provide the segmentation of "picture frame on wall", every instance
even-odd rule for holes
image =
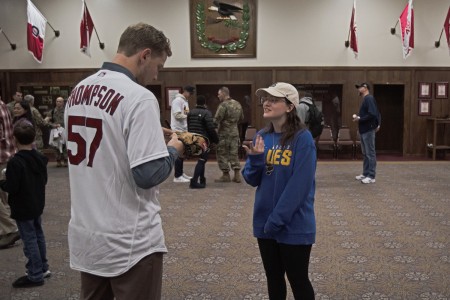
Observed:
[[[256,27],[257,23],[256,18],[256,0],[239,0],[228,3],[210,0],[189,0],[191,54],[191,58],[252,58],[256,57]]]
[[[432,83],[426,82],[419,82],[419,88],[418,97],[421,98],[431,98],[432,96]]]
[[[172,102],[175,98],[177,94],[181,93],[182,89],[181,87],[166,87],[165,92],[166,90],[166,109],[169,110],[171,109],[171,104]]]
[[[436,82],[435,85],[435,98],[438,99],[448,99],[448,94],[449,82]]]
[[[418,112],[419,116],[431,116],[431,104],[432,106],[431,100],[429,100],[419,99],[418,104]]]

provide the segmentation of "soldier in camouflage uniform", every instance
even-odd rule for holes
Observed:
[[[51,127],[51,128],[55,129],[60,127],[65,128],[64,119],[64,99],[61,97],[57,97],[55,104],[55,108],[51,110],[47,113],[47,117],[45,119]],[[65,144],[62,145],[62,154],[58,148],[54,148],[55,150],[55,155],[57,163],[57,167],[63,167],[61,166],[67,167],[67,149]]]
[[[229,96],[229,89],[226,87],[221,87],[218,92],[218,97],[221,102],[215,114],[214,121],[218,128],[219,142],[217,146],[217,157],[219,168],[222,170],[223,174],[220,178],[215,180],[215,182],[230,182],[231,180],[229,172],[231,167],[234,171],[234,175],[233,182],[239,183],[241,182],[240,171],[241,166],[240,165],[238,154],[240,143],[238,124],[244,117],[242,107],[240,103]]]
[[[48,126],[46,121],[43,119],[41,114],[34,106],[34,96],[30,95],[25,95],[24,99],[30,106],[32,117],[35,124],[36,137],[35,140],[37,150],[42,151],[43,147],[44,147],[43,138],[42,127],[44,127]]]

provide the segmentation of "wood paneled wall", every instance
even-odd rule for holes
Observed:
[[[251,85],[252,106],[251,113],[253,125],[261,129],[265,124],[262,118],[262,109],[254,95],[257,88],[270,86],[273,82],[283,81],[295,84],[342,84],[343,88],[342,103],[342,124],[349,126],[354,135],[356,131],[356,124],[351,121],[352,114],[359,111],[360,99],[354,85],[360,82],[367,82],[372,85],[387,85],[392,84],[404,86],[403,112],[403,155],[407,156],[424,155],[426,151],[426,122],[427,116],[418,116],[418,88],[419,82],[433,82],[432,105],[432,117],[444,117],[450,115],[450,99],[435,99],[434,82],[450,82],[450,68],[438,68],[428,67],[414,68],[406,67],[402,68],[394,67],[259,67],[247,68],[168,68],[160,72],[157,84],[161,84],[162,98],[160,102],[162,118],[170,119],[170,110],[166,109],[165,87],[181,87],[187,84],[200,85],[212,85],[229,86],[231,95],[233,98],[233,85],[243,83]],[[24,83],[48,85],[55,84],[72,86],[95,71],[94,69],[77,69],[59,70],[12,70],[0,71],[0,94],[7,103],[19,85]],[[445,143],[450,145],[450,128],[446,128],[444,135]],[[195,105],[195,99],[190,99],[191,108]],[[389,128],[382,128],[382,130],[389,130]]]

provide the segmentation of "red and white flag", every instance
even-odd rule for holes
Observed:
[[[353,6],[351,19],[350,24],[350,47],[353,51],[356,59],[358,56],[357,34],[357,28],[355,19],[356,13],[356,0],[354,0]]]
[[[28,0],[27,11],[28,20],[27,31],[27,38],[28,50],[39,63],[42,63],[44,43],[45,34],[45,30],[47,21],[46,19],[30,0]]]
[[[408,3],[400,16],[399,20],[401,31],[402,42],[403,52],[403,58],[406,59],[411,53],[414,47],[414,17],[413,4],[413,0],[409,0]]]
[[[91,57],[90,50],[90,41],[93,29],[94,29],[94,25],[91,17],[87,7],[84,0],[82,0],[82,15],[80,27],[80,39],[81,37],[80,48],[81,52],[82,52],[90,57]]]
[[[450,6],[448,12],[446,19],[445,18],[444,29],[446,35],[447,41],[447,42],[449,49],[449,53],[450,51]]]

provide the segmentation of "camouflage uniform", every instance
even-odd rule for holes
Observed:
[[[233,99],[229,99],[222,102],[219,106],[214,117],[214,121],[218,127],[219,142],[217,146],[217,159],[219,167],[223,172],[230,172],[230,167],[235,170],[240,170],[241,166],[239,160],[238,153],[240,142],[238,126],[238,123],[243,120],[243,110],[241,104],[237,101]]]
[[[41,151],[42,150],[44,146],[42,129],[40,128],[47,126],[47,122],[43,119],[41,114],[35,107],[31,107],[31,111],[33,120],[35,124],[36,136],[35,141],[37,149]]]
[[[47,112],[47,118],[49,118],[49,125],[53,127],[54,125],[59,124],[61,127],[65,128],[64,117],[64,108],[60,109],[55,108]],[[67,149],[65,143],[62,148],[64,152],[60,153],[59,149],[55,148],[55,155],[58,165],[62,162],[65,166],[67,162]]]

